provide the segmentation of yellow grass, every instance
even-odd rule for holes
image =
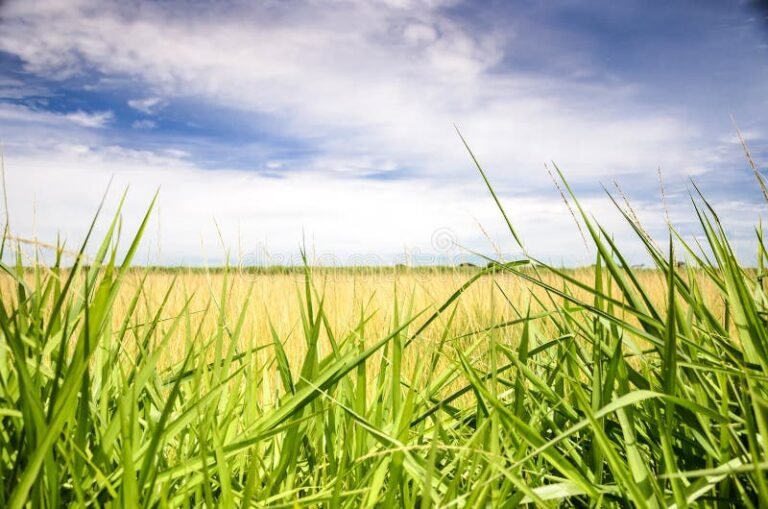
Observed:
[[[271,326],[282,341],[291,366],[299,368],[306,350],[302,329],[301,312],[305,278],[300,271],[285,273],[255,273],[234,269],[229,271],[149,270],[137,269],[129,273],[114,309],[113,318],[116,328],[123,319],[134,294],[146,276],[134,322],[138,336],[143,324],[151,320],[168,292],[169,296],[161,315],[166,325],[181,312],[186,301],[190,299],[191,329],[203,328],[201,336],[209,339],[218,326],[219,316],[225,317],[224,327],[233,328],[244,308],[245,318],[238,351],[272,343]],[[392,331],[397,306],[401,323],[420,313],[411,329],[415,329],[473,274],[474,269],[424,269],[408,270],[351,268],[347,269],[314,269],[313,276],[318,302],[322,300],[332,334],[339,340],[353,333],[361,315],[370,316],[364,333],[369,342],[384,337]],[[553,308],[550,298],[540,289],[515,276],[504,273],[485,276],[466,291],[459,300],[448,337],[457,348],[474,340],[472,336],[459,340],[455,338],[519,317],[518,313],[536,313]],[[425,354],[438,342],[448,320],[447,315],[420,335],[404,362],[406,370],[414,365],[414,355]],[[666,298],[662,275],[654,270],[637,271],[642,286],[650,290],[648,295],[654,303],[664,303]],[[185,345],[172,339],[159,365],[165,367],[182,361]],[[704,296],[716,316],[720,316],[722,305],[713,286],[702,278]],[[498,330],[497,340],[514,345],[519,335],[519,327]],[[586,268],[569,271],[573,276],[589,284],[594,284],[594,269]],[[12,299],[14,292],[9,278],[1,277],[0,283],[3,299]],[[550,338],[556,335],[553,325],[545,320],[539,322],[541,337]],[[543,280],[556,286],[561,285],[560,279],[541,272]],[[486,364],[485,349],[478,348],[476,361]],[[273,348],[266,348],[262,360],[268,362],[273,358]],[[321,354],[329,353],[330,347],[324,332]],[[586,292],[571,288],[571,292],[588,300]],[[535,301],[533,294],[544,303],[543,308]],[[130,352],[134,345],[123,345]],[[223,305],[224,314],[216,312]]]

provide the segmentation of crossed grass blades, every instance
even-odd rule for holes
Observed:
[[[322,290],[307,264],[300,294],[300,324],[306,351],[300,364],[290,362],[281,336],[270,322],[268,337],[242,338],[249,300],[235,303],[242,311],[227,316],[229,276],[225,271],[219,291],[211,290],[202,313],[185,305],[170,317],[165,311],[171,288],[154,308],[138,313],[149,302],[140,282],[118,315],[115,305],[150,214],[144,218],[122,259],[118,260],[119,211],[87,267],[83,261],[89,232],[73,267],[63,267],[61,246],[54,265],[26,267],[19,252],[15,263],[0,265],[14,290],[0,298],[0,506],[12,508],[74,506],[175,507],[511,507],[529,503],[537,506],[616,507],[755,506],[768,499],[768,377],[768,329],[764,277],[767,254],[761,229],[757,229],[758,269],[740,266],[715,212],[699,193],[692,203],[704,234],[704,245],[690,246],[670,226],[668,248],[659,249],[629,212],[618,206],[653,260],[664,298],[651,300],[649,281],[632,270],[609,234],[583,211],[561,174],[562,184],[597,251],[590,282],[530,257],[510,263],[494,262],[476,272],[432,313],[415,310],[411,300],[394,300],[388,332],[374,337],[369,326],[375,312],[361,307],[358,322],[343,335],[333,333]],[[454,322],[458,302],[473,283],[502,275],[519,279],[532,287],[525,307],[509,296],[503,303],[516,318],[476,329],[460,329]],[[172,342],[184,352],[179,362],[160,362]],[[672,239],[691,263],[682,269],[676,265]],[[488,186],[514,237],[519,239],[492,189]],[[202,326],[204,315],[216,321],[212,332]],[[713,299],[723,302],[721,312],[706,304]],[[134,269],[145,282],[148,269]]]

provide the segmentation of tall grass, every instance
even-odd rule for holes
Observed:
[[[119,211],[86,268],[82,263],[90,232],[73,267],[63,268],[62,247],[53,266],[34,265],[31,273],[18,253],[15,264],[0,264],[15,292],[0,299],[0,506],[13,508],[69,505],[145,507],[239,506],[270,507],[513,507],[521,504],[624,507],[757,506],[768,500],[768,332],[764,271],[767,253],[761,231],[757,233],[759,270],[747,270],[738,262],[716,213],[699,194],[693,206],[706,240],[702,246],[689,246],[672,228],[662,250],[645,232],[630,212],[619,208],[654,262],[658,282],[634,272],[609,234],[582,210],[564,179],[562,183],[597,253],[590,281],[530,257],[477,270],[435,307],[425,312],[410,298],[393,300],[387,330],[371,326],[376,311],[361,305],[356,322],[340,333],[329,314],[322,283],[306,265],[299,295],[273,295],[273,299],[298,299],[302,359],[286,352],[287,337],[265,316],[261,337],[246,337],[250,292],[229,303],[233,275],[224,273],[206,295],[187,295],[180,310],[167,314],[173,286],[149,308],[145,285],[150,270],[140,271],[128,300],[120,303],[128,279],[137,277],[129,268],[150,213],[139,226],[123,258],[118,259]],[[479,280],[494,282],[509,319],[476,327],[456,319],[460,300]],[[517,278],[532,289],[524,305],[493,278]],[[182,352],[178,360],[168,361],[170,344]],[[715,312],[705,286],[723,306]],[[692,262],[684,269],[675,264],[683,256]],[[663,298],[650,298],[661,284]]]

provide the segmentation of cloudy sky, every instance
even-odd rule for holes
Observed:
[[[760,6],[750,2],[694,1],[659,2],[651,9],[642,1],[281,0],[212,2],[204,0],[111,1],[101,0],[0,1],[0,142],[3,146],[12,234],[52,242],[60,235],[73,247],[83,234],[111,178],[108,202],[113,208],[124,188],[129,187],[123,223],[133,229],[157,188],[160,200],[139,259],[145,263],[220,263],[225,253],[250,263],[284,263],[296,259],[303,241],[321,263],[394,263],[408,255],[414,263],[460,256],[464,248],[514,257],[515,246],[453,126],[460,129],[482,163],[531,254],[559,264],[589,263],[591,258],[544,166],[554,160],[577,190],[586,208],[611,229],[637,262],[643,255],[617,219],[603,189],[618,181],[649,230],[663,236],[664,216],[657,173],[661,168],[672,222],[686,235],[696,235],[688,194],[692,177],[720,211],[743,257],[751,257],[753,229],[765,206],[737,140],[730,115],[736,119],[760,165],[768,154],[768,24]]]

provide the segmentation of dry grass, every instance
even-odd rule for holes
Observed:
[[[237,269],[205,271],[201,270],[137,269],[128,273],[114,307],[113,319],[115,328],[123,321],[134,294],[141,288],[140,303],[132,315],[134,327],[151,321],[165,299],[161,320],[169,321],[181,313],[188,299],[192,329],[201,329],[201,337],[213,336],[221,319],[232,328],[245,308],[245,315],[238,351],[272,343],[272,327],[283,343],[290,365],[297,368],[306,354],[306,343],[302,335],[301,315],[305,278],[300,271],[253,273]],[[313,271],[315,285],[323,299],[323,308],[333,335],[341,338],[355,328],[363,314],[370,317],[366,327],[366,336],[372,338],[384,337],[392,331],[397,307],[402,318],[420,313],[426,318],[474,273],[474,269],[428,269],[407,270],[356,268],[332,269],[320,268]],[[530,313],[538,313],[550,308],[551,297],[540,287],[509,273],[488,274],[470,287],[457,302],[456,313],[448,330],[450,337],[457,338],[518,318],[530,308]],[[431,352],[445,330],[448,315],[438,320],[438,326],[424,330],[403,361],[405,369],[413,367],[413,357]],[[636,275],[651,301],[662,308],[666,298],[665,275],[656,270],[639,270]],[[697,276],[707,307],[721,320],[723,308],[721,295],[707,277]],[[184,342],[170,342],[157,366],[164,368],[181,362],[186,350]],[[0,274],[0,296],[9,305],[15,297],[12,278]],[[497,338],[515,348],[521,325],[502,329]],[[592,267],[567,271],[572,276],[588,285],[594,284],[595,275]],[[541,281],[555,286],[562,285],[561,277],[540,270]],[[321,356],[331,352],[327,332],[321,334]],[[543,336],[554,336],[557,328],[545,322],[541,332]],[[568,290],[577,298],[590,300],[587,292],[572,287]],[[632,316],[618,312],[617,316],[632,322]],[[264,354],[264,361],[271,359],[272,351]],[[620,294],[613,281],[613,295]]]

